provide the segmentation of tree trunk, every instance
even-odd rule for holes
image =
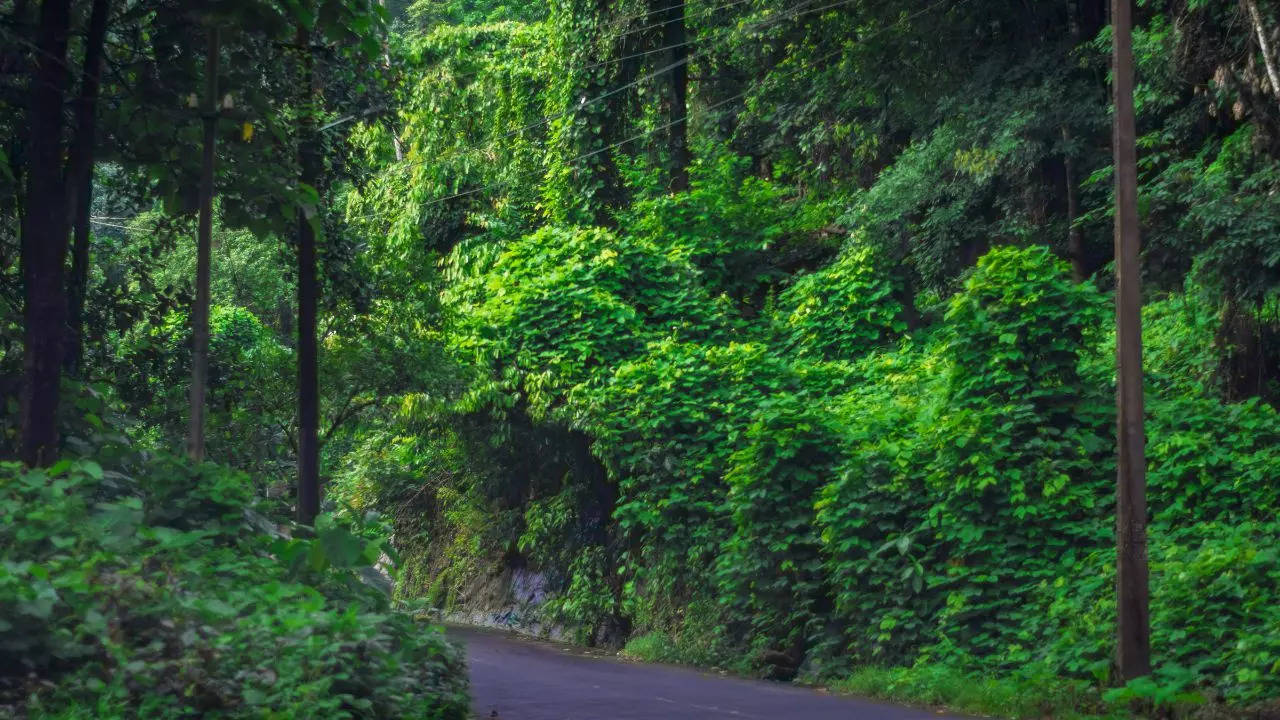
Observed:
[[[1263,59],[1264,66],[1272,88],[1273,94],[1280,100],[1280,74],[1277,70],[1276,63],[1272,56],[1269,41],[1255,0],[1244,0],[1245,4],[1256,34]]]
[[[21,259],[24,284],[24,381],[21,396],[21,457],[28,466],[45,466],[55,461],[58,449],[57,411],[66,319],[66,302],[63,267],[66,255],[68,227],[62,156],[63,104],[67,82],[66,62],[71,0],[44,0],[40,10],[37,50],[33,55],[27,126],[29,133],[27,161],[28,173],[22,228]]]
[[[1115,237],[1117,332],[1117,435],[1118,458],[1116,535],[1117,547],[1117,663],[1122,683],[1150,673],[1149,597],[1147,560],[1145,450],[1141,332],[1141,291],[1140,242],[1137,207],[1136,128],[1133,95],[1134,72],[1132,49],[1132,0],[1113,0],[1114,76],[1114,158],[1116,181]]]
[[[1083,237],[1082,230],[1074,224],[1079,214],[1078,189],[1072,152],[1072,135],[1070,127],[1064,123],[1062,127],[1062,136],[1064,144],[1063,157],[1063,170],[1067,209],[1068,234],[1067,239],[1067,252],[1072,268],[1073,280],[1078,283],[1083,282],[1088,275],[1084,260]],[[1067,10],[1069,31],[1073,48],[1078,47],[1081,41],[1082,16],[1087,13],[1087,0],[1068,0]]]
[[[81,364],[83,343],[83,312],[88,279],[90,220],[97,101],[104,54],[104,44],[110,0],[94,0],[87,32],[81,84],[76,110],[76,127],[69,157],[68,178],[69,203],[74,231],[71,274],[68,285],[69,308],[68,331],[64,365],[68,372],[76,372]]]
[[[209,344],[210,280],[213,189],[217,113],[217,79],[220,48],[218,30],[211,26],[207,32],[207,52],[205,70],[204,128],[202,165],[199,191],[200,201],[197,252],[196,298],[191,314],[193,340],[192,361],[192,380],[189,397],[188,455],[195,461],[202,461],[205,456],[205,421]]]
[[[311,525],[319,513],[320,499],[318,426],[319,418],[318,375],[318,354],[316,332],[317,286],[316,239],[312,221],[318,222],[319,204],[313,208],[299,208],[298,213],[298,279],[297,292],[298,314],[298,424],[299,428],[298,463],[297,516],[300,524]],[[302,111],[299,132],[300,183],[313,189],[319,186],[319,160],[315,127],[315,104],[317,98],[313,57],[309,49],[309,35],[300,25],[297,32],[297,43],[302,53]]]
[[[669,48],[669,63],[672,67],[668,76],[670,99],[668,129],[670,171],[668,189],[674,193],[689,190],[689,172],[690,156],[687,139],[687,103],[689,47],[686,42],[685,2],[673,3],[665,12],[663,28],[663,45]],[[662,3],[670,0],[653,0]]]
[[[399,136],[399,132],[395,126],[394,120],[387,121],[387,127],[392,139],[396,162],[398,163],[404,161],[404,153],[402,141]],[[384,34],[382,40],[382,48],[383,52],[382,56],[385,70],[390,74],[392,65],[389,53],[386,30],[384,27]],[[379,0],[381,7],[387,11],[387,0]],[[390,117],[395,118],[395,113],[387,113]]]
[[[1084,255],[1084,246],[1082,229],[1075,224],[1079,214],[1078,190],[1073,157],[1072,158],[1069,146],[1063,154],[1063,162],[1068,225],[1067,252],[1072,268],[1073,280],[1078,283],[1083,282],[1088,276]],[[1071,135],[1069,128],[1063,126],[1062,133],[1065,144],[1070,145]]]

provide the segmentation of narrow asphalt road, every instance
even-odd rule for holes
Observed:
[[[925,709],[915,709],[838,696],[779,683],[733,678],[686,668],[628,662],[609,657],[588,656],[570,647],[518,638],[506,632],[450,626],[448,635],[466,646],[475,716],[508,720],[948,720],[947,716]]]

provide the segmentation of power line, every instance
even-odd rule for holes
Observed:
[[[114,228],[130,231],[135,229],[128,226],[105,222],[91,218],[90,220],[91,224],[103,227]]]
[[[646,51],[599,62],[571,69],[565,72],[579,72],[620,62],[695,43],[696,39],[653,50]],[[625,31],[628,34],[634,34],[675,22],[682,19],[689,19],[688,15]],[[704,16],[729,7],[741,4],[751,0],[732,0],[731,2],[705,9],[702,13],[693,15],[694,18]],[[485,71],[476,71],[451,77],[456,82],[461,82],[481,75]],[[675,4],[651,14],[665,12],[680,6]],[[623,18],[627,20],[643,17],[651,13],[646,13]],[[624,24],[619,20],[611,24],[618,25]],[[810,3],[815,0],[806,0]]]
[[[694,59],[706,54],[719,45],[721,41],[729,39],[727,35],[717,41],[707,44],[704,48],[677,61],[588,100],[584,98],[577,106],[542,118],[518,128],[503,133],[490,141],[484,149],[492,149],[499,142],[533,129],[545,126],[569,114],[606,99],[637,85],[662,75],[690,62]],[[752,30],[760,30],[810,13],[823,11],[851,3],[858,0],[837,0],[839,1],[817,8],[803,9],[806,5],[801,5],[792,12],[757,24]],[[458,150],[439,160],[450,160],[468,152],[482,149],[473,147]],[[424,164],[426,159],[402,164],[399,169],[408,169]],[[806,4],[811,4],[818,0],[807,0]]]
[[[647,9],[646,11],[614,19],[609,24],[620,25],[638,19],[658,15],[679,8],[687,7],[690,3],[685,0],[680,0],[674,4],[658,9]],[[737,0],[728,4],[737,4],[748,0]]]
[[[572,164],[620,147],[676,125],[688,121],[685,119],[668,122],[602,148],[568,159],[567,164]],[[459,192],[416,205],[419,209],[429,207],[455,199],[510,185],[511,181],[502,181]],[[890,25],[859,40],[860,43],[865,43],[883,34],[903,22],[913,20],[946,4],[952,0],[938,0],[928,6],[902,18]],[[753,87],[706,107],[703,111],[710,111],[746,97],[756,88]],[[847,48],[841,47],[820,57],[812,62],[822,63],[844,52]],[[389,215],[391,213],[371,213],[355,217],[361,220]],[[845,4],[854,0],[845,0],[812,11],[819,11]],[[469,148],[461,150],[458,154],[469,150],[492,149],[492,145],[483,148]],[[958,0],[956,7],[965,4],[969,0]]]
[[[667,20],[628,30],[629,33],[639,33],[667,25],[677,21],[686,20],[693,18],[704,17],[725,8],[741,4],[751,0],[732,0],[724,4],[705,9],[700,13],[675,17]],[[644,17],[647,15],[655,15],[666,12],[681,6],[683,3],[672,6],[644,15],[639,15],[632,18]]]

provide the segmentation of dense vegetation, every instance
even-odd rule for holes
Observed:
[[[1145,0],[1137,8],[1140,215],[1142,223],[1153,674],[1122,686],[1115,673],[1115,383],[1108,15],[1106,2],[714,0],[310,2],[123,0],[109,3],[92,128],[92,201],[59,232],[76,236],[69,256],[52,259],[68,292],[57,462],[28,441],[31,309],[35,185],[42,47],[27,41],[59,0],[10,3],[0,27],[0,296],[0,454],[29,460],[0,466],[0,700],[38,716],[111,715],[153,701],[175,716],[306,712],[364,717],[459,716],[466,702],[456,652],[404,606],[473,611],[487,601],[476,588],[531,581],[544,593],[522,619],[645,658],[695,663],[1027,718],[1067,712],[1270,718],[1280,697],[1280,61],[1280,3],[1267,0]],[[205,464],[181,459],[195,334],[201,113],[185,109],[206,80],[206,31],[222,29],[213,240]],[[71,5],[62,115],[84,107],[97,2]],[[290,525],[309,446],[318,445],[325,515]],[[319,340],[318,419],[299,418],[293,373],[307,365],[309,339]],[[372,587],[374,562],[397,575],[394,604]],[[319,279],[315,329],[303,309]],[[74,149],[81,125],[68,121],[60,139]],[[314,241],[318,274],[304,261]]]

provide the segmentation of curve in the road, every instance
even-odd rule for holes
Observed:
[[[937,720],[948,717],[931,710],[890,705],[775,683],[728,677],[687,668],[626,662],[615,658],[587,656],[571,648],[519,638],[500,631],[451,626],[449,636],[466,646],[474,710],[477,717],[505,720]]]

